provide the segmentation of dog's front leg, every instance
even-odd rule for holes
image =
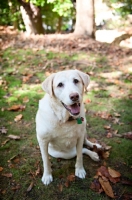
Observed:
[[[86,173],[83,166],[83,158],[82,151],[84,139],[83,137],[80,137],[77,142],[76,151],[77,151],[77,155],[75,169],[75,175],[78,177],[83,179],[84,178],[85,178]]]
[[[51,168],[51,164],[49,160],[48,150],[48,146],[49,142],[46,140],[38,138],[38,140],[39,144],[42,157],[44,170],[42,178],[42,182],[46,185],[50,184],[53,180],[52,173],[50,172],[52,172]]]

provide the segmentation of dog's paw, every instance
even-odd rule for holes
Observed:
[[[97,161],[99,161],[100,160],[98,154],[96,152],[92,152],[90,156],[92,159],[92,160]]]
[[[43,183],[43,184],[48,185],[53,181],[53,178],[51,174],[47,174],[49,175],[43,175],[42,179],[41,179]]]
[[[102,146],[99,144],[95,143],[95,145],[97,148],[98,149],[102,149]]]
[[[84,168],[76,168],[75,173],[76,176],[82,179],[84,179],[86,175],[86,170],[85,172]]]

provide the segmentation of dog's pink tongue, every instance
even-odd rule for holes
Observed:
[[[79,105],[75,103],[76,104],[74,104],[71,106],[70,107],[71,113],[74,115],[76,115],[80,113],[80,106]]]

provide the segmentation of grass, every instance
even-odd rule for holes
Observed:
[[[111,126],[111,132],[118,130],[118,134],[123,134],[131,131],[132,108],[130,95],[131,81],[127,77],[127,68],[124,72],[119,65],[118,70],[122,72],[123,76],[113,79],[109,77],[101,77],[99,73],[112,72],[118,69],[116,65],[114,69],[112,64],[108,56],[84,52],[70,53],[64,52],[55,53],[51,51],[35,51],[31,49],[23,49],[9,48],[2,52],[2,66],[0,83],[1,83],[0,103],[1,107],[1,128],[4,127],[7,129],[7,133],[1,133],[0,142],[0,150],[1,162],[0,167],[2,167],[0,182],[0,188],[1,199],[7,200],[16,199],[24,200],[47,199],[81,200],[90,199],[107,200],[110,198],[103,193],[99,194],[91,190],[90,186],[97,169],[105,162],[107,166],[119,171],[123,178],[132,180],[131,165],[132,167],[132,159],[131,155],[132,149],[131,140],[123,138],[114,137],[110,138],[106,137],[109,131],[103,127],[107,125]],[[67,160],[57,160],[51,157],[54,181],[47,187],[42,184],[41,179],[43,169],[41,157],[36,137],[35,126],[35,117],[38,106],[38,102],[44,94],[41,88],[41,83],[47,75],[63,69],[71,68],[75,68],[74,64],[78,64],[75,66],[85,72],[92,72],[91,79],[91,85],[93,85],[89,92],[85,94],[84,101],[85,101],[87,124],[87,132],[91,138],[95,138],[102,143],[112,146],[109,158],[96,163],[86,156],[84,156],[84,165],[87,172],[87,177],[83,181],[77,178],[72,182],[68,188],[64,185],[68,175],[74,172],[75,159]],[[120,182],[113,186],[114,192],[117,196],[121,195],[124,187]],[[10,106],[18,104],[25,105],[24,111],[9,111]],[[20,136],[20,140],[13,140],[6,137],[11,134]],[[16,123],[14,119],[19,114],[23,115],[22,119]],[[27,192],[28,187],[33,181],[34,185],[30,192]],[[125,186],[125,194],[130,192],[129,186]],[[1,175],[12,173],[12,178]],[[38,167],[40,167],[38,175],[37,173]],[[86,102],[88,98],[90,101]],[[87,62],[92,62],[87,64]],[[117,113],[119,114],[117,118]]]

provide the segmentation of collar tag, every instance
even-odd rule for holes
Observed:
[[[76,119],[77,123],[78,124],[82,124],[82,123],[84,120],[84,118],[82,117],[80,117]]]

